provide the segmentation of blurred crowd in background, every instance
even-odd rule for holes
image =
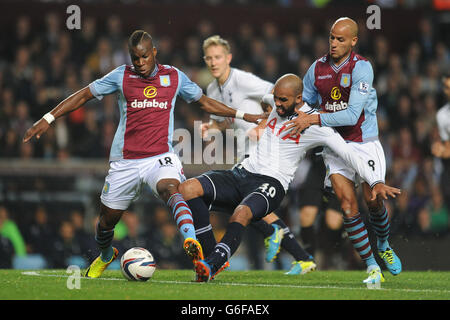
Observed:
[[[2,34],[0,53],[0,159],[43,159],[63,161],[67,159],[107,159],[118,120],[118,113],[115,95],[106,96],[102,101],[94,100],[66,117],[60,118],[39,141],[23,144],[21,140],[25,130],[63,99],[122,64],[130,63],[127,47],[128,34],[124,30],[119,16],[110,16],[101,24],[87,15],[83,15],[81,30],[73,32],[67,30],[61,17],[49,11],[39,28],[33,25],[26,14],[18,18],[15,26]],[[442,76],[450,67],[450,49],[443,35],[437,32],[434,19],[425,17],[416,23],[419,31],[414,35],[415,40],[401,45],[401,50],[381,33],[370,37],[363,20],[359,21],[359,41],[356,51],[371,60],[375,75],[374,85],[378,93],[378,116],[380,136],[387,160],[387,183],[402,189],[404,193],[394,201],[386,202],[391,209],[392,235],[428,237],[445,236],[449,234],[449,195],[444,195],[439,185],[442,163],[431,155],[430,148],[433,141],[439,140],[435,117],[437,110],[447,102],[442,93]],[[264,79],[273,82],[284,73],[290,72],[303,76],[313,61],[328,52],[328,33],[332,19],[319,27],[301,18],[296,29],[281,33],[277,25],[269,20],[257,26],[242,22],[235,34],[220,34],[230,42],[233,56],[232,66],[252,72]],[[0,208],[0,243],[4,255],[39,253],[45,256],[46,267],[58,268],[67,266],[66,257],[76,255],[89,261],[98,255],[91,227],[87,232],[83,225],[94,226],[93,222],[79,222],[84,218],[83,209],[65,213],[67,218],[55,224],[44,206],[37,206],[26,223],[20,225],[20,219],[15,219],[19,213],[11,211],[5,203]],[[167,210],[162,206],[154,209],[144,223],[139,223],[140,215],[129,211],[116,230],[117,245],[127,249],[130,245],[147,247],[165,267],[191,267],[181,249],[179,235]],[[214,21],[206,19],[197,23],[193,30],[187,30],[182,42],[175,43],[171,37],[160,32],[156,35],[152,23],[139,26],[153,35],[159,63],[177,66],[204,89],[212,79],[203,61],[202,41],[209,36],[218,33]],[[178,99],[175,111],[175,128],[186,128],[192,131],[194,120],[209,121],[209,116]],[[0,259],[1,267],[11,267],[11,261]],[[293,219],[286,218],[294,225]]]

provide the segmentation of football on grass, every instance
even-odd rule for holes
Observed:
[[[138,247],[134,247],[125,252],[121,259],[121,271],[125,278],[131,281],[145,281],[149,280],[152,276],[155,270],[155,261],[151,253],[147,249]]]

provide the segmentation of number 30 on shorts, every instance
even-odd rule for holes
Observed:
[[[258,189],[263,193],[272,198],[276,195],[276,188],[274,187],[269,185],[269,183],[263,183]]]

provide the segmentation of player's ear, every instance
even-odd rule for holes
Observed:
[[[155,47],[154,46],[152,50],[153,52],[153,56],[156,57],[157,53],[157,48]]]
[[[298,94],[296,97],[296,104],[298,104],[302,102],[302,94]]]
[[[353,37],[352,40],[352,47],[355,47],[357,43],[358,39],[358,37]]]
[[[232,59],[232,55],[233,54],[229,53],[227,55],[227,63],[230,64]]]

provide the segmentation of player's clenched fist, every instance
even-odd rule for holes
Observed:
[[[204,139],[207,138],[208,134],[208,130],[209,130],[211,125],[208,123],[202,123],[199,128],[200,130],[201,137]]]

